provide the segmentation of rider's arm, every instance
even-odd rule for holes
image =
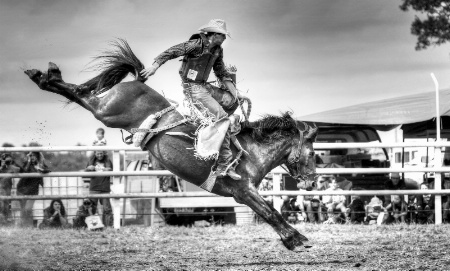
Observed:
[[[223,52],[222,49],[219,56],[213,65],[213,69],[216,76],[225,86],[227,89],[233,96],[236,100],[239,96],[239,93],[235,86],[235,83],[233,82],[229,73],[226,69],[223,60]]]
[[[198,54],[202,52],[202,43],[201,39],[196,39],[194,40],[190,40],[186,42],[181,43],[171,47],[159,55],[154,59],[154,63],[149,67],[141,71],[141,75],[146,78],[154,74],[159,67],[169,60],[182,56],[189,54]]]
[[[227,81],[232,82],[231,76],[229,72],[226,69],[225,65],[223,61],[223,50],[221,50],[220,53],[213,66],[213,70],[215,74],[216,77],[224,83]]]
[[[202,51],[202,43],[201,39],[197,39],[193,40],[190,40],[186,42],[181,43],[171,47],[159,55],[154,59],[155,63],[156,63],[160,66],[162,65],[169,60],[173,59],[189,54],[200,54]]]

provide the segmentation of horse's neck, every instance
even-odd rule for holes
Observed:
[[[281,138],[280,140],[269,143],[259,144],[261,143],[254,142],[251,147],[251,150],[259,160],[262,166],[262,170],[264,174],[270,171],[276,167],[281,165],[285,163],[286,159],[289,154],[293,144],[295,144],[294,139],[290,138]]]

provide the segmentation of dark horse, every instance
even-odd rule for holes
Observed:
[[[212,192],[221,196],[232,197],[239,203],[246,204],[271,225],[280,236],[284,245],[291,250],[303,245],[308,239],[288,224],[274,208],[266,203],[258,193],[257,188],[265,175],[275,167],[285,164],[290,174],[298,179],[314,178],[315,166],[313,145],[317,132],[317,128],[312,128],[304,123],[293,119],[287,113],[280,117],[269,116],[248,125],[236,136],[247,153],[235,170],[242,176],[242,180],[237,181],[228,177],[218,178]],[[90,111],[95,117],[108,127],[130,130],[139,126],[149,116],[172,105],[163,96],[145,84],[139,73],[144,67],[131,50],[126,41],[114,43],[115,49],[99,57],[103,64],[101,74],[82,85],[69,84],[63,81],[58,67],[50,61],[47,73],[32,69],[25,72],[41,89],[61,95]],[[188,137],[168,135],[167,132],[179,132],[192,135],[197,127],[189,122],[167,130],[159,133],[143,146],[170,171],[185,180],[199,186],[208,178],[214,161],[199,160],[194,157],[193,140]],[[183,116],[174,109],[161,117],[153,128],[161,127],[182,120]],[[137,76],[135,81],[119,83],[129,72]],[[100,98],[94,95],[103,89],[108,89],[106,95]],[[233,147],[233,154],[238,151]]]

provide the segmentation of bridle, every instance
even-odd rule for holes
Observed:
[[[305,138],[304,133],[305,132],[299,129],[298,128],[299,133],[299,137],[300,137],[298,145],[291,151],[291,153],[287,159],[286,164],[288,165],[282,164],[281,166],[291,177],[297,180],[306,180],[308,177],[306,173],[306,176],[301,174],[301,166],[300,162],[301,156],[301,151],[305,141],[304,138]],[[308,132],[307,138],[308,138],[315,132],[317,128],[313,128],[313,133]],[[294,176],[294,174],[291,169],[291,168],[295,168],[297,173]],[[307,128],[305,131],[308,131],[309,127],[309,126],[305,124]],[[307,168],[309,164],[309,160],[306,166]]]

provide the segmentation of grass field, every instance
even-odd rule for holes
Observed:
[[[379,226],[349,225],[297,225],[296,228],[310,239],[311,248],[295,252],[286,250],[273,230],[268,225],[233,226],[198,228],[173,227],[147,228],[136,226],[125,227],[120,230],[108,229],[102,232],[95,232],[71,230],[48,230],[9,228],[0,228],[0,269],[25,270],[29,269],[50,270],[72,269],[137,270],[300,270],[450,270],[450,225],[399,225]]]

